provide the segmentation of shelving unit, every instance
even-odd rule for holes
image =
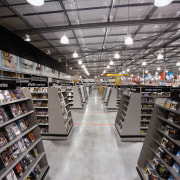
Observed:
[[[70,93],[70,92],[67,93],[68,99],[71,98],[73,99],[72,104],[73,102],[73,106],[72,107],[70,103],[70,108],[73,109],[83,109],[83,106],[84,104],[79,91],[78,88],[79,90],[78,86],[74,86],[73,88],[73,92]],[[71,104],[71,101],[70,102]]]
[[[86,103],[86,97],[83,85],[80,85],[78,91],[79,89],[80,99],[81,97],[81,102]]]
[[[104,99],[104,103],[107,105],[108,102],[111,94],[111,87],[107,87],[107,89],[106,94]]]
[[[33,103],[37,102],[34,105],[37,110],[36,112],[42,112],[42,114],[36,114],[36,115],[38,119],[38,123],[41,130],[41,134],[43,139],[67,139],[70,133],[73,126],[73,122],[69,104],[68,97],[67,95],[70,91],[68,93],[63,90],[62,91],[60,90],[64,88],[58,89],[60,88],[51,87],[53,88],[47,88],[46,92],[36,93],[38,92],[30,92],[32,93],[32,97],[36,97],[36,99],[33,99]],[[42,104],[41,102],[42,100],[46,102],[46,106],[42,107],[37,107],[37,105]],[[39,96],[38,97],[42,96],[46,99],[38,98],[34,95],[35,94]]]
[[[152,116],[152,112],[154,107],[155,99],[163,97],[163,98],[171,96],[170,95],[170,88],[164,87],[131,87],[129,91],[128,89],[123,92],[123,93],[121,101],[118,112],[116,118],[115,125],[117,129],[122,140],[123,141],[144,141],[148,128],[149,123]]]
[[[107,103],[107,108],[108,112],[109,110],[113,110],[117,111],[118,110],[117,103],[117,88],[113,87],[112,87],[110,91],[109,99]]]
[[[4,179],[11,171],[15,169],[18,163],[21,163],[21,159],[22,161],[28,153],[32,153],[32,149],[33,151],[35,147],[38,151],[38,152],[35,157],[34,155],[31,163],[30,161],[26,169],[23,169],[23,173],[21,175],[18,179],[19,180],[23,180],[27,178],[31,173],[34,169],[36,165],[40,163],[41,172],[39,177],[44,177],[44,179],[50,178],[48,176],[48,172],[49,168],[41,137],[39,128],[37,124],[36,116],[32,101],[29,97],[25,97],[20,99],[8,102],[2,103],[0,103],[0,107],[4,109],[8,113],[9,119],[6,121],[0,124],[0,130],[5,131],[6,126],[10,127],[13,124],[17,126],[16,131],[17,133],[17,127],[19,131],[18,136],[15,132],[15,136],[13,136],[10,141],[9,136],[6,131],[5,136],[7,142],[3,145],[1,145],[0,150],[1,158],[5,152],[6,151],[13,153],[10,156],[10,153],[6,159],[6,160],[1,161],[0,175],[0,179]],[[10,105],[22,105],[23,102],[27,108],[28,112],[24,112],[23,114],[13,118],[13,113],[12,111],[8,111],[6,110],[10,109]],[[29,139],[30,144],[28,145],[25,143],[24,138],[29,136],[29,133],[32,133],[33,135],[34,140]],[[26,123],[26,129],[25,127],[22,131],[22,125],[21,128],[17,125],[20,119],[21,121],[22,119],[27,122]],[[24,94],[30,94],[27,89],[23,90]],[[24,149],[20,148],[19,144],[20,140]],[[15,144],[18,145],[19,151],[16,147],[16,149],[12,148],[15,147]],[[5,161],[6,163],[8,161],[7,166],[4,166]],[[1,136],[2,138],[2,133]],[[16,153],[19,152],[18,154]],[[16,175],[17,177],[17,172]]]
[[[142,180],[148,180],[149,178],[148,176],[152,176],[151,178],[157,177],[160,179],[167,179],[171,176],[176,180],[180,179],[180,174],[174,170],[179,168],[175,168],[175,164],[180,166],[180,156],[176,154],[180,151],[180,124],[175,123],[170,117],[172,116],[176,118],[180,116],[180,110],[173,110],[164,106],[167,99],[159,99],[155,105],[155,106],[147,135],[142,148],[137,165],[137,171]],[[162,167],[163,171],[166,172],[166,177],[163,172],[160,174],[158,166]],[[180,90],[174,101],[179,101]],[[147,170],[150,174],[148,175]]]
[[[104,100],[106,95],[107,89],[106,85],[105,87],[104,85],[103,90],[102,99]]]

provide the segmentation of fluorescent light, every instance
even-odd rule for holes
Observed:
[[[144,60],[142,63],[142,66],[146,66],[146,62]]]
[[[111,65],[114,65],[114,62],[112,60],[108,63]]]
[[[107,65],[107,68],[110,69],[110,67],[111,66]]]
[[[105,69],[103,72],[104,73],[106,73]]]
[[[158,72],[155,72],[156,75],[158,75]]]
[[[31,41],[31,39],[29,35],[27,34],[26,33],[24,41],[29,42]]]
[[[97,78],[97,76],[94,77]]]
[[[178,61],[176,64],[176,66],[180,66],[180,62]]]
[[[157,70],[161,70],[159,66],[157,69]]]
[[[154,6],[161,7],[165,6],[171,3],[173,0],[154,0]]]
[[[162,60],[163,58],[163,56],[160,52],[157,57],[158,60]]]
[[[145,73],[148,73],[148,70],[146,70]]]
[[[126,71],[122,71],[122,74],[126,73],[124,72]]]
[[[116,59],[119,59],[120,57],[119,53],[116,52],[114,55],[115,60]]]
[[[72,67],[69,68],[72,70]]]
[[[168,70],[165,71],[168,72]]]
[[[131,74],[132,77],[135,75]]]
[[[65,34],[61,37],[60,42],[62,44],[69,44],[69,40],[67,36]]]
[[[133,40],[131,36],[129,35],[127,35],[125,39],[125,45],[130,46],[128,45],[133,45]]]
[[[83,70],[85,67],[84,63],[82,66]]]
[[[82,78],[82,76],[79,77]]]
[[[82,64],[82,60],[79,60],[78,63],[80,66]]]
[[[78,53],[75,51],[73,54],[73,58],[78,58]]]
[[[44,5],[44,0],[27,0],[28,3],[35,6],[40,6]]]
[[[130,72],[130,69],[128,67],[127,72]]]

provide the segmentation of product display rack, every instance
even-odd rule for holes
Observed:
[[[169,102],[169,100],[163,99],[159,99],[155,105],[151,121],[149,127],[148,132],[139,157],[137,168],[136,168],[141,179],[144,180],[148,180],[149,178],[153,179],[161,179],[176,180],[180,179],[180,123],[179,119],[180,115],[179,106],[177,110],[176,107]],[[180,92],[178,92],[178,96],[175,96],[174,101],[180,100],[179,98]]]
[[[80,94],[81,102],[86,103],[86,99],[85,90],[83,86],[84,85],[80,85],[78,89]]]
[[[112,87],[107,87],[107,89],[106,94],[104,99],[104,103],[107,105],[108,102],[111,94],[112,89],[110,88]]]
[[[34,97],[34,95],[39,95],[44,97],[39,99],[40,98],[33,99],[33,102],[40,102],[42,105],[45,101],[46,103],[44,104],[48,104],[44,107],[38,107],[34,104],[36,109],[43,113],[41,114],[36,114],[41,131],[41,135],[43,139],[67,139],[71,131],[73,126],[73,122],[71,113],[68,99],[67,92],[63,91],[60,91],[64,88],[60,88],[52,87],[51,88],[30,88],[33,89],[40,89],[40,91],[43,89],[44,92],[33,92],[31,90],[32,97]]]
[[[78,89],[79,89],[78,86],[74,86],[73,88],[73,92],[70,93],[70,92],[67,93],[68,99],[69,101],[69,97],[70,98],[74,100],[72,102],[70,101],[71,102],[69,103],[73,103],[73,107],[72,108],[71,104],[70,105],[71,109],[83,109],[83,106],[84,104],[82,100],[81,95]]]
[[[120,100],[118,99],[120,98],[117,99],[118,95],[117,97],[117,88],[116,87],[112,87],[110,91],[109,99],[107,103],[107,110],[116,110],[117,112],[118,109],[117,104],[117,100]]]
[[[131,87],[131,88],[124,91],[122,97],[119,109],[116,118],[115,125],[117,129],[122,140],[123,141],[144,141],[144,139],[146,135],[152,114],[153,109],[154,107],[154,103],[157,98],[162,98],[169,97],[171,89],[166,87],[148,87],[144,88],[138,87]]]
[[[43,176],[43,179],[48,179],[48,172],[49,168],[47,160],[42,141],[39,128],[37,124],[37,122],[35,112],[33,106],[32,101],[30,98],[26,97],[27,98],[22,98],[20,99],[2,103],[0,103],[0,107],[6,109],[10,108],[11,105],[15,105],[24,103],[26,106],[28,110],[28,112],[24,113],[23,114],[13,118],[10,116],[10,119],[0,124],[0,128],[3,132],[5,128],[9,127],[13,124],[16,124],[16,128],[19,121],[23,120],[26,121],[26,129],[22,130],[23,129],[19,129],[25,126],[20,126],[17,132],[17,128],[16,133],[19,131],[18,135],[13,136],[13,138],[9,139],[7,138],[10,138],[9,134],[5,136],[7,139],[5,144],[0,146],[0,150],[1,158],[3,157],[3,153],[8,150],[8,151],[12,153],[12,154],[7,157],[6,161],[1,159],[0,178],[1,179],[3,179],[8,176],[13,172],[17,171],[16,176],[16,177],[12,176],[17,179],[18,174],[19,176],[18,180],[25,180],[31,173],[40,162],[40,167],[41,169],[37,179],[41,180]],[[39,151],[38,152],[23,170],[23,174],[22,172],[20,173],[17,169],[20,165],[24,167],[21,162],[28,155],[26,154],[32,153],[32,152],[35,148]],[[33,142],[32,140],[28,147],[24,140],[24,138],[30,137],[29,134],[31,134],[33,138]],[[22,147],[21,149],[19,145],[19,150],[17,149],[17,145],[20,141],[21,143]],[[16,149],[14,149],[15,145],[16,143]],[[12,134],[12,129],[11,131],[11,136]],[[6,163],[6,165],[3,164]],[[2,133],[1,136],[2,138]]]

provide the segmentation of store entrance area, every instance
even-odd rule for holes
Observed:
[[[142,147],[142,143],[138,142],[139,143],[122,142],[114,126],[114,122],[116,117],[117,112],[106,112],[102,99],[102,96],[98,94],[98,91],[94,90],[90,95],[84,112],[82,111],[74,111],[72,112],[75,125],[71,134],[68,140],[54,141],[44,140],[45,151],[46,151],[50,168],[49,174],[52,180],[111,180],[123,179],[124,180],[132,180],[137,176],[136,167],[139,154]]]

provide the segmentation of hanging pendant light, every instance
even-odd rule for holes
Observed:
[[[163,58],[163,56],[160,52],[157,57],[158,60],[162,60]]]
[[[40,6],[44,5],[44,0],[27,0],[28,3],[35,6]]]
[[[144,60],[142,63],[142,66],[146,66],[146,62]]]
[[[69,44],[69,40],[67,36],[65,34],[61,37],[60,42],[62,44]]]
[[[73,58],[78,58],[78,53],[75,51],[73,54]]]
[[[24,41],[29,42],[31,41],[31,39],[29,35],[27,34],[26,33],[24,40]]]
[[[161,7],[165,6],[170,4],[173,0],[154,0],[154,6]]]
[[[114,62],[112,60],[108,63],[111,65],[114,65]]]
[[[130,46],[128,45],[133,45],[133,40],[131,36],[132,35],[127,35],[125,39],[125,45]]]
[[[120,57],[119,53],[116,52],[114,55],[115,60],[116,59],[119,59]]]
[[[79,60],[78,63],[80,65],[82,65],[82,60]]]

